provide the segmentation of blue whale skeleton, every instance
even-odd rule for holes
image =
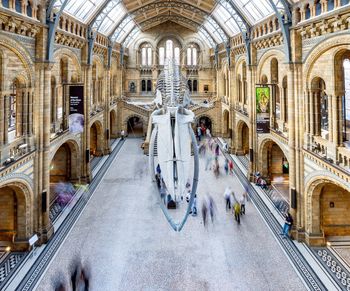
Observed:
[[[157,146],[158,162],[161,169],[162,179],[171,198],[176,201],[178,197],[185,196],[186,186],[191,170],[191,153],[193,149],[194,162],[192,186],[189,203],[185,214],[182,221],[176,222],[171,216],[164,203],[160,202],[162,210],[169,223],[175,231],[181,231],[187,220],[189,214],[192,207],[197,188],[199,172],[199,163],[197,142],[191,125],[195,118],[194,113],[188,109],[189,105],[193,104],[190,98],[190,93],[187,84],[186,78],[180,73],[179,68],[175,63],[173,59],[166,59],[164,69],[157,80],[155,104],[157,108],[151,116],[153,127],[150,143],[149,165],[153,181],[155,177],[155,161],[154,152],[155,146]]]

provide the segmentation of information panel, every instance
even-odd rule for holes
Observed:
[[[270,91],[271,93],[270,87],[256,87],[256,103],[257,125],[257,133],[269,133],[270,113]]]
[[[70,132],[75,133],[82,133],[84,130],[84,121],[85,123],[84,114],[84,86],[82,85],[70,85],[69,90],[69,104],[70,108],[69,115],[69,128]]]

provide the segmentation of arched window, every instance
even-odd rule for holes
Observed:
[[[22,9],[21,0],[15,0],[15,8],[16,12],[21,13],[22,11]]]
[[[175,63],[176,65],[180,65],[180,49],[181,48],[177,47],[174,49],[175,59]]]
[[[349,0],[341,0],[341,6],[343,6],[349,4],[350,2]]]
[[[163,66],[164,64],[165,52],[164,47],[160,47],[159,50],[159,65]]]
[[[238,75],[237,80],[237,84],[238,102],[242,102],[242,84],[241,77],[242,76]]]
[[[197,52],[197,48],[192,45],[191,46],[187,48],[187,65],[190,66],[196,66],[198,62],[197,61],[198,54]]]
[[[171,40],[167,40],[166,43],[166,58],[169,59],[170,59],[174,57],[173,52],[173,41]]]
[[[247,97],[247,76],[246,61],[245,63],[244,61],[242,70],[243,80],[243,103],[247,105],[248,98]]]
[[[322,5],[320,0],[317,0],[315,3],[315,12],[316,16],[320,15],[322,12]]]
[[[284,111],[284,122],[288,123],[288,98],[287,81],[287,77],[286,75],[283,79],[282,83],[283,91],[283,97]]]
[[[142,92],[146,92],[146,80],[142,80],[141,83],[141,90]]]
[[[334,9],[334,0],[328,0],[327,3],[327,11],[330,11]]]
[[[31,3],[32,2],[28,1],[27,8],[27,16],[32,17],[32,8]]]
[[[271,61],[270,65],[271,81],[273,83],[278,83],[279,79],[278,74],[278,62],[276,58],[273,58]]]
[[[344,75],[344,88],[343,107],[343,140],[346,141],[350,141],[350,59],[346,59],[343,61]]]
[[[188,80],[188,87],[190,92],[192,92],[192,80]]]
[[[9,102],[8,121],[8,130],[9,132],[16,131],[16,127],[17,107],[17,96],[18,84],[17,80],[12,81],[11,90],[12,91],[9,97]]]
[[[275,103],[274,101],[275,109],[275,115],[276,119],[280,119],[281,117],[281,104],[280,95],[280,91],[278,86],[275,86]]]
[[[313,105],[315,109],[313,118],[315,126],[314,130],[314,134],[321,136],[328,139],[328,97],[326,93],[326,88],[324,80],[318,77],[313,79],[311,86],[312,86]]]
[[[309,4],[307,4],[305,8],[305,18],[306,20],[310,18],[311,14],[311,12]]]
[[[192,57],[191,48],[187,48],[187,65],[190,66],[191,66],[192,62]]]
[[[142,66],[146,66],[147,64],[147,50],[144,46],[144,48],[142,48],[141,53],[141,64]]]
[[[144,46],[146,47],[142,47],[141,52],[141,65],[144,66],[152,66],[152,48],[149,46]]]
[[[6,8],[9,8],[9,0],[2,0],[2,6]]]
[[[193,92],[198,92],[198,81],[197,80],[193,80]]]
[[[149,47],[147,49],[147,64],[148,66],[152,66],[152,49],[153,48]]]
[[[151,92],[152,90],[152,81],[151,80],[147,80],[147,92]]]

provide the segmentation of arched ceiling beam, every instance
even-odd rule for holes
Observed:
[[[219,0],[218,2],[227,10],[237,25],[242,35],[243,40],[245,44],[247,59],[247,63],[251,65],[251,52],[250,48],[251,44],[251,40],[250,35],[251,25],[249,22],[237,6],[232,0]],[[230,59],[230,56],[227,57]]]
[[[134,38],[135,36],[140,30],[136,25],[129,34],[122,43],[123,48],[124,47],[128,47],[130,43]]]
[[[182,2],[176,1],[164,1],[160,2],[154,2],[138,8],[134,10],[130,11],[130,13],[136,16],[146,13],[151,10],[153,10],[161,8],[166,8],[170,9],[173,8],[184,9],[201,16],[204,17],[209,13],[204,10],[200,9],[200,8],[190,4]]]
[[[51,62],[53,61],[54,49],[55,35],[61,14],[62,14],[64,9],[67,4],[68,0],[50,0],[48,4],[46,16],[46,22],[48,26],[49,30],[48,32],[47,51],[46,55],[47,61]]]
[[[161,14],[141,22],[140,23],[141,28],[146,30],[153,26],[151,25],[156,22],[163,23],[167,21],[172,21],[182,23],[191,28],[194,30],[198,30],[197,29],[201,24],[193,20],[180,15],[176,14],[167,15]]]
[[[292,15],[290,5],[286,0],[268,0],[275,13],[277,18],[278,18],[279,23],[282,33],[284,41],[284,50],[287,62],[290,63],[292,59],[291,58],[291,49],[290,32],[290,28],[292,21]]]
[[[182,16],[176,15],[165,15],[167,16],[162,15],[158,15],[143,22],[139,25],[145,25],[153,23],[159,21],[165,22],[166,21],[173,21],[183,23],[188,25],[191,27],[195,27],[204,34],[208,36],[211,43],[215,43],[214,47],[217,43],[214,40],[209,31],[202,25],[188,18]]]
[[[100,8],[98,13],[93,17],[88,26],[88,59],[87,63],[91,65],[92,64],[92,60],[94,44],[96,39],[97,33],[102,24],[105,19],[114,8],[121,3],[121,0],[109,0],[105,1],[101,8]],[[110,60],[108,57],[108,64],[110,64]],[[109,58],[112,54],[108,54]]]
[[[219,36],[222,41],[222,42],[227,43],[227,42],[229,39],[229,37],[223,29],[218,23],[212,16],[208,15],[208,17],[206,19],[207,21],[214,30],[215,31],[217,32]]]

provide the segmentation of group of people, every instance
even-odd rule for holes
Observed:
[[[240,224],[240,217],[245,214],[246,207],[245,209],[245,207],[248,200],[248,196],[247,192],[244,192],[240,200],[237,199],[234,192],[232,191],[231,187],[227,187],[225,190],[224,194],[224,198],[226,203],[226,211],[231,211],[231,209],[238,224]]]
[[[217,211],[216,205],[212,196],[208,195],[204,198],[202,202],[202,218],[204,227],[206,227],[208,224],[208,218],[210,215],[210,219],[213,224],[214,222],[215,217],[216,213],[216,209]]]
[[[68,283],[66,282],[57,282],[55,287],[55,291],[88,291],[90,288],[90,273],[88,269],[89,268],[84,267],[80,261],[77,261],[73,266],[71,274]]]
[[[208,128],[203,124],[201,124],[201,125],[197,127],[197,138],[199,142],[204,138],[207,137],[207,138],[211,138],[211,133],[209,128]]]

